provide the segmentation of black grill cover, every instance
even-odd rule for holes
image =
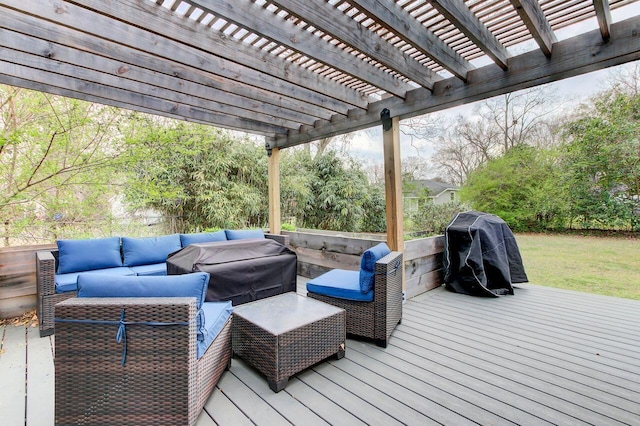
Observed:
[[[290,291],[296,291],[297,267],[297,258],[295,253],[278,242],[268,239],[245,239],[206,243],[192,244],[170,255],[167,260],[167,274],[176,275],[199,271],[210,273],[210,278],[205,301],[231,301],[234,306],[240,304]]]
[[[445,230],[444,281],[447,289],[456,292],[470,295],[495,297],[506,294],[513,294],[512,283],[520,283],[528,281],[517,244],[514,235],[506,223],[498,216],[474,211],[470,211],[457,214]]]

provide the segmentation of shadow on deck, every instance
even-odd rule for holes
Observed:
[[[640,424],[640,302],[519,284],[515,295],[494,299],[474,298],[437,289],[410,300],[405,304],[402,324],[397,327],[386,350],[365,342],[347,340],[346,358],[328,360],[295,376],[284,390],[276,394],[269,389],[265,379],[236,357],[222,378],[198,419],[198,425],[287,424],[372,424],[453,425],[476,424],[607,424]],[[53,425],[53,383],[52,338],[38,338],[37,328],[7,327],[0,330],[3,341],[0,356],[0,411],[5,425]],[[300,278],[298,292],[304,292],[304,279]]]

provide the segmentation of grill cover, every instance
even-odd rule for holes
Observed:
[[[231,301],[234,306],[240,304],[286,292],[296,290],[297,268],[297,257],[295,253],[278,242],[268,239],[244,239],[226,241],[192,244],[168,256],[167,263],[167,274],[172,275],[184,274],[198,271],[210,273],[210,278],[205,301]]]
[[[470,295],[495,297],[506,294],[513,294],[512,284],[528,281],[517,244],[514,235],[506,223],[497,216],[475,211],[470,211],[457,214],[445,230],[444,281],[447,289],[456,292]]]

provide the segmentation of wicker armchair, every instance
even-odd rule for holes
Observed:
[[[346,330],[348,335],[373,339],[378,346],[385,347],[396,325],[400,323],[402,315],[402,258],[402,252],[392,252],[375,263],[375,277],[373,301],[369,302],[351,300],[309,292],[307,296],[346,310]]]
[[[200,358],[196,360],[196,303],[194,298],[72,298],[55,306],[56,324],[55,355],[55,424],[144,425],[193,425],[219,378],[230,365],[231,355],[231,317],[226,323],[211,345]],[[123,343],[116,342],[116,334],[124,311],[126,315],[126,336]]]

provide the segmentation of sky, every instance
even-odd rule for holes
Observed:
[[[614,68],[610,68],[555,82],[547,85],[558,99],[566,100],[577,105],[605,88],[605,83]],[[378,127],[354,133],[349,144],[348,153],[353,157],[372,162],[382,161],[382,132],[379,126]],[[413,146],[409,137],[401,133],[401,152],[402,158],[419,156],[427,159],[434,153],[434,143],[430,140],[413,140]],[[576,25],[559,30],[555,33],[559,41],[584,32],[599,28],[595,17]],[[473,114],[474,104],[468,104],[436,113],[446,121],[454,118],[459,115],[467,116]],[[640,4],[635,3],[612,11],[612,19],[614,23],[624,19],[629,16],[640,14]],[[514,55],[532,49],[531,45],[526,44],[509,49]],[[473,62],[475,66],[479,67],[487,64],[482,59]]]

